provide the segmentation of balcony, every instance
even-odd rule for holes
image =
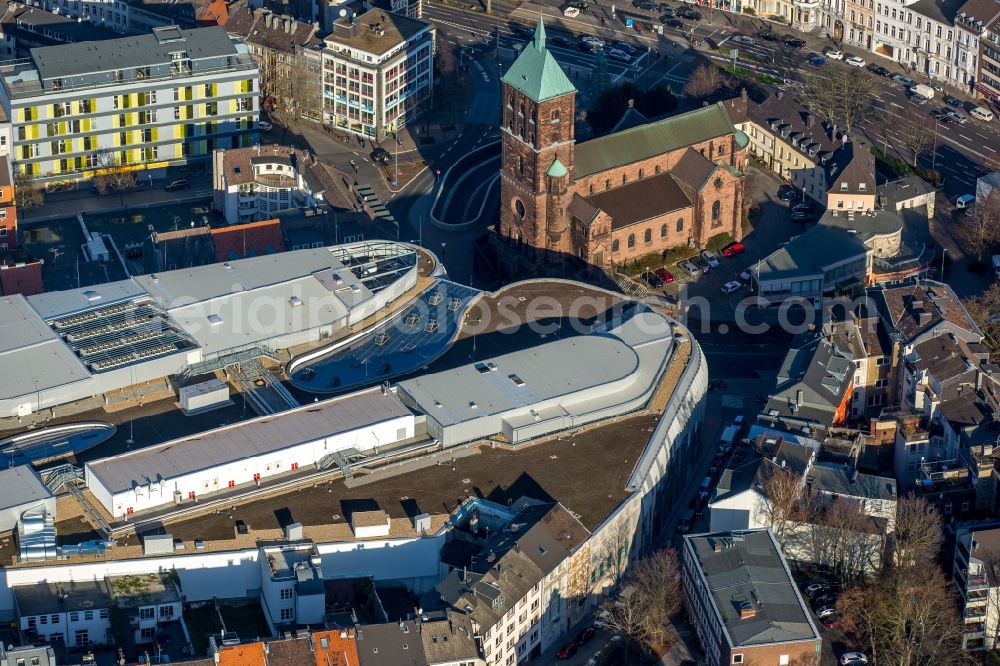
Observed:
[[[970,575],[966,588],[968,591],[987,590],[989,589],[988,581],[984,575]]]
[[[985,619],[987,615],[987,609],[984,607],[980,607],[972,608],[966,607],[963,615],[966,622]]]
[[[277,174],[257,174],[255,177],[255,181],[262,185],[275,188],[291,188],[295,187],[295,179],[288,176]]]

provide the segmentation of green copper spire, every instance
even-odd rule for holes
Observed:
[[[546,47],[546,37],[544,25],[541,14],[540,13],[534,36],[534,47],[540,51],[544,51]]]
[[[547,171],[547,175],[554,178],[560,178],[565,177],[569,172],[557,157]]]

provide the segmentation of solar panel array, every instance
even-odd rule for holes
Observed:
[[[166,315],[148,299],[124,301],[105,306],[91,308],[81,312],[51,320],[49,324],[63,340],[66,345],[94,372],[106,371],[138,362],[174,353],[194,346],[194,342],[168,319]]]
[[[465,310],[479,291],[456,283],[439,280],[433,287],[425,292],[416,303],[403,313],[350,346],[319,358],[295,373],[292,380],[295,385],[305,390],[320,393],[339,392],[409,373],[425,365],[447,350],[458,329]]]

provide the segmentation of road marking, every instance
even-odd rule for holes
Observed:
[[[964,135],[960,134],[959,133],[959,137],[967,141],[971,142],[973,140],[968,137]]]

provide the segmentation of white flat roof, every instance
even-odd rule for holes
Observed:
[[[497,415],[542,404],[548,401],[594,389],[635,375],[639,369],[640,356],[635,349],[671,336],[670,322],[657,313],[645,312],[637,314],[607,334],[592,334],[558,339],[526,349],[482,360],[452,369],[399,382],[400,389],[411,397],[421,410],[445,427],[489,415]]]
[[[91,475],[111,492],[116,493],[153,482],[175,478],[247,458],[371,426],[412,414],[393,393],[383,394],[380,387],[321,402],[308,404],[292,410],[239,423],[85,464]]]
[[[90,374],[75,355],[37,314],[22,295],[0,298],[0,400],[32,395],[37,392],[87,379]]]

